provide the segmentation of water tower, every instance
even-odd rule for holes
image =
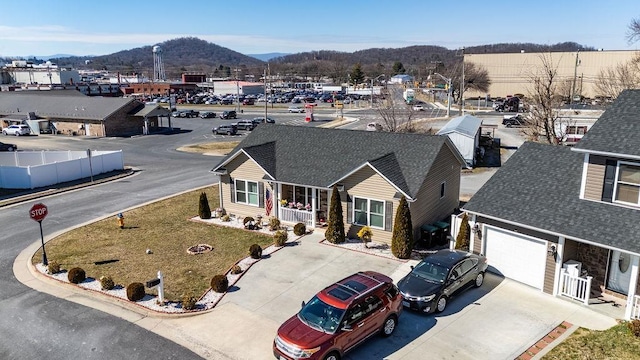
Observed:
[[[162,56],[162,50],[160,46],[157,45],[152,48],[153,53],[154,69],[153,81],[165,81],[166,79],[165,73]]]

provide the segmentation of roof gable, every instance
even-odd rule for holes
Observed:
[[[439,135],[443,135],[454,132],[460,133],[467,136],[471,137],[475,137],[482,123],[482,120],[476,117],[469,115],[464,115],[462,116],[453,118],[442,128],[436,133]]]

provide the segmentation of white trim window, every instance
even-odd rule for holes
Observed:
[[[636,205],[640,205],[640,164],[626,163],[620,162],[618,164],[618,168],[615,186],[616,185],[614,201]]]
[[[354,195],[353,206],[353,223],[359,225],[365,225],[374,228],[385,229],[385,201],[355,197]]]
[[[241,180],[235,179],[235,198],[237,203],[246,204],[248,205],[259,206],[258,183],[253,181]]]

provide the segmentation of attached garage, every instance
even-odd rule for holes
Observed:
[[[523,283],[538,289],[543,289],[547,251],[547,241],[500,229],[488,226],[485,229],[485,251],[490,267],[490,271],[495,271],[506,277]]]

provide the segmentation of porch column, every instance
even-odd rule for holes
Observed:
[[[639,265],[639,256],[633,256],[632,259],[631,270],[630,283],[629,290],[627,296],[627,302],[625,312],[625,320],[631,320],[632,313],[634,304],[635,296],[637,288]]]
[[[470,252],[473,252],[475,241],[475,233],[474,228],[477,224],[476,219],[477,215],[473,214],[468,222],[468,224],[471,230],[469,236],[469,248]],[[455,234],[456,236],[452,236],[452,238],[453,245],[449,247],[453,249],[454,249],[456,244],[455,245],[456,239],[458,234],[460,230],[459,231],[461,220],[460,223],[456,222],[456,227]],[[453,221],[452,223],[452,235],[453,235],[454,232],[453,227]],[[480,252],[485,253],[483,249],[482,251]]]
[[[275,189],[276,193],[274,197],[275,198],[274,209],[274,216],[279,219],[280,219],[279,209],[280,209],[281,194],[282,190],[282,186],[280,183],[276,183]]]
[[[316,215],[317,217],[316,208],[317,201],[316,194],[316,190],[315,188],[311,188],[312,196],[311,200],[312,212],[312,227],[315,228],[316,226]]]
[[[563,251],[565,243],[565,237],[559,237],[556,251],[555,266],[554,276],[553,295],[556,296],[559,294],[560,288],[560,283],[562,280],[561,276],[562,276],[563,255]]]

